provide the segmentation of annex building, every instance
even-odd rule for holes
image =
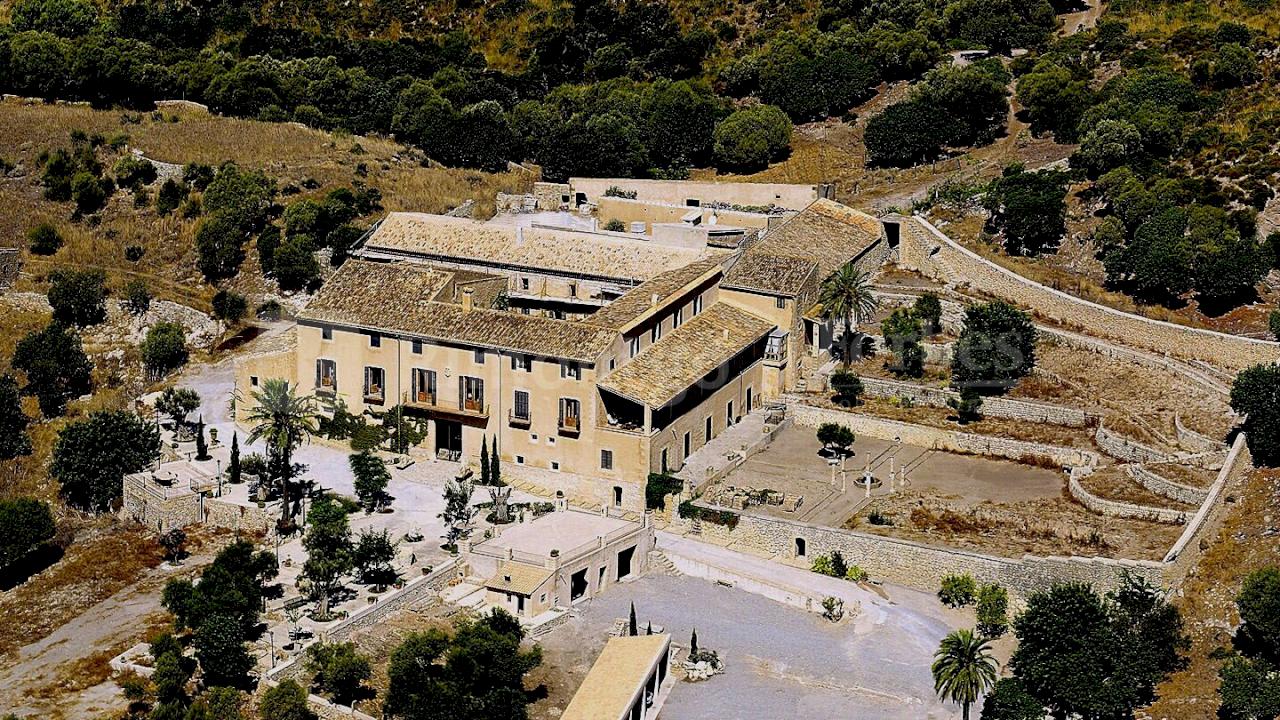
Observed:
[[[499,448],[505,473],[589,503],[642,511],[647,475],[678,470],[688,456],[823,362],[832,337],[814,305],[823,279],[848,263],[870,270],[884,262],[897,242],[897,226],[818,196],[814,187],[800,186],[805,206],[778,217],[772,228],[753,228],[736,246],[718,243],[690,216],[685,233],[617,232],[550,227],[539,224],[475,220],[414,213],[392,213],[383,219],[297,316],[296,340],[287,348],[240,359],[236,387],[244,398],[265,378],[284,377],[322,398],[343,401],[351,412],[379,414],[397,405],[428,421],[427,450],[441,459],[475,460],[484,441]],[[713,183],[695,183],[700,205],[717,190]],[[724,195],[733,198],[741,184],[723,184]],[[623,187],[640,181],[595,181]]]

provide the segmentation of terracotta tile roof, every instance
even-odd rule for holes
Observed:
[[[649,671],[659,663],[663,653],[668,652],[670,636],[665,634],[611,637],[559,720],[620,720],[628,715],[633,702],[640,697],[649,676]]]
[[[871,247],[881,236],[880,221],[870,215],[827,199],[819,199],[772,231],[746,252],[745,256],[727,274],[726,285],[777,293],[794,294],[801,288],[799,274],[794,268],[783,272],[774,270],[768,258],[751,259],[752,254],[807,261],[815,265],[820,280],[824,279]]]
[[[737,287],[785,295],[793,295],[808,282],[817,275],[817,264],[811,260],[801,258],[775,255],[764,251],[754,252],[748,250],[731,268],[726,277],[725,286],[730,288]]]
[[[701,260],[682,268],[659,275],[635,287],[583,321],[601,327],[620,331],[646,315],[655,307],[660,307],[670,298],[690,286],[703,282],[721,271],[723,259],[718,257]],[[656,306],[654,300],[656,295],[657,299]]]
[[[328,280],[299,316],[303,320],[347,325],[380,332],[399,333],[431,339],[594,363],[615,338],[616,333],[577,322],[565,321],[477,307],[468,313],[458,304],[436,300],[437,294],[449,284],[452,272],[411,263],[381,263],[352,259]]]
[[[513,225],[482,222],[468,219],[418,213],[395,212],[388,215],[364,244],[366,249],[421,255],[429,259],[461,261],[579,275],[607,279],[640,282],[661,273],[687,265],[712,253],[724,253],[718,249],[703,250],[662,245],[633,238],[622,238],[587,232],[540,228],[519,229]]]
[[[774,329],[774,324],[745,311],[723,303],[715,303],[611,373],[598,383],[600,387],[655,408],[664,406],[682,392],[745,348]]]
[[[485,582],[486,588],[530,596],[552,577],[552,571],[542,567],[515,562],[504,562],[496,574]]]

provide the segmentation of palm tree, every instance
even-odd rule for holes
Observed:
[[[944,637],[934,656],[934,661],[931,668],[935,685],[935,691],[941,699],[957,703],[962,706],[964,720],[968,720],[970,706],[996,682],[996,663],[990,652],[989,641],[981,638],[970,629],[959,629]]]
[[[818,302],[822,305],[824,318],[831,320],[843,320],[845,332],[844,337],[845,345],[843,362],[846,369],[849,363],[853,340],[852,329],[864,319],[871,316],[879,306],[876,297],[872,294],[869,276],[852,265],[847,264],[831,275],[822,283],[819,293]]]
[[[318,431],[319,412],[314,398],[309,395],[301,396],[296,394],[293,386],[283,379],[275,378],[265,380],[260,390],[252,392],[253,405],[244,418],[252,425],[248,443],[264,438],[270,452],[274,453],[280,465],[282,506],[281,522],[286,525],[291,517],[289,498],[293,451]]]

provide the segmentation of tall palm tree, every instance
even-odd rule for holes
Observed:
[[[297,395],[293,386],[283,379],[273,378],[264,381],[260,390],[250,393],[254,403],[244,418],[252,425],[248,440],[249,444],[264,438],[270,451],[275,454],[280,466],[282,507],[281,523],[286,525],[292,516],[289,500],[293,451],[318,431],[319,410],[314,398],[309,395]]]
[[[847,264],[823,281],[819,293],[818,302],[822,305],[824,318],[831,320],[842,320],[845,328],[844,339],[845,345],[843,362],[846,368],[850,359],[853,339],[852,328],[873,314],[880,304],[872,293],[870,279],[867,273],[862,272],[851,264]]]
[[[959,629],[946,636],[935,653],[931,668],[936,692],[941,699],[962,705],[964,720],[969,720],[970,706],[996,682],[996,663],[990,652],[989,641],[978,636],[970,629]]]

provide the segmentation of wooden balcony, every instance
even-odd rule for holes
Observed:
[[[581,430],[581,418],[577,416],[561,417],[558,424],[559,434],[575,436],[579,435]]]
[[[527,428],[531,426],[531,413],[527,412],[523,415],[517,415],[514,409],[509,409],[508,416],[508,424],[514,427]]]
[[[406,393],[403,401],[406,408],[429,417],[436,417],[474,422],[487,422],[489,415],[488,405],[482,402],[473,400],[453,401],[444,399],[435,393],[420,392],[415,394]]]

